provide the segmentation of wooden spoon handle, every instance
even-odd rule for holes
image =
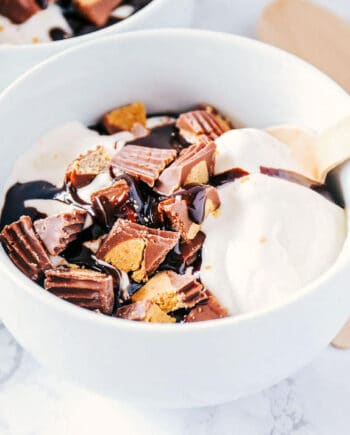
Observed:
[[[330,76],[350,93],[350,24],[325,8],[304,0],[276,0],[264,9],[258,24],[258,38],[262,41],[281,48],[294,54],[311,63]]]

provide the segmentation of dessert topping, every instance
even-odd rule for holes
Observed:
[[[163,311],[162,311],[158,305],[153,303],[150,301],[140,301],[118,308],[116,313],[116,317],[117,317],[129,320],[140,321],[155,323],[174,323],[176,319],[168,315]]]
[[[162,194],[169,195],[173,193],[181,187],[191,184],[204,184],[208,182],[210,176],[213,175],[215,163],[215,156],[216,146],[214,142],[200,142],[182,150],[178,158],[168,167],[163,171],[158,180],[155,187],[156,191]]]
[[[43,271],[52,267],[48,254],[38,236],[35,232],[33,226],[32,221],[29,216],[22,216],[19,220],[10,224],[5,226],[2,231],[0,237],[5,246],[10,258],[19,269],[32,280],[37,280],[41,275]]]
[[[151,148],[135,145],[126,145],[112,158],[112,166],[114,169],[120,170],[136,178],[141,180],[152,187],[165,167],[175,159],[177,151],[169,149],[163,149]]]
[[[172,250],[177,243],[179,238],[179,233],[150,228],[122,219],[118,219],[95,255],[104,261],[125,272],[132,272],[132,278],[137,282],[147,281],[149,275],[152,275],[163,261],[170,250]]]
[[[121,4],[123,0],[73,0],[78,10],[84,17],[97,26],[104,26],[107,22],[112,11]]]
[[[99,146],[94,150],[90,150],[85,153],[81,155],[70,164],[67,169],[66,174],[65,181],[75,188],[80,188],[85,186],[91,183],[94,178],[106,168],[110,161],[110,158],[104,147]]]
[[[75,240],[83,229],[86,221],[87,213],[86,211],[76,209],[71,212],[66,212],[52,215],[43,219],[36,220],[34,223],[34,227],[47,250],[52,255],[57,255],[63,251],[67,246],[70,243]]]
[[[230,128],[222,122],[220,124],[215,115],[205,110],[196,110],[190,112],[184,113],[180,115],[176,123],[177,128],[180,130],[180,134],[188,143],[197,143],[203,140],[202,136],[206,136],[209,140],[214,140]]]
[[[135,124],[139,124],[138,130],[141,126],[146,127],[146,110],[144,104],[140,102],[136,102],[131,104],[115,109],[110,112],[106,113],[103,117],[102,121],[103,125],[109,134],[113,134],[120,131],[132,131],[133,127],[135,127]]]
[[[207,290],[206,290],[207,298],[205,301],[200,303],[190,311],[184,320],[185,323],[202,321],[223,318],[228,316],[227,310],[223,308],[215,297]]]
[[[169,313],[184,308],[191,308],[200,302],[206,300],[208,296],[205,292],[201,283],[197,281],[193,275],[189,274],[180,275],[172,271],[163,271],[158,273],[153,277],[131,297],[133,302],[149,300],[158,305],[164,312]]]
[[[114,297],[113,280],[112,276],[91,270],[78,268],[61,269],[52,269],[46,271],[44,285],[45,289],[63,299],[85,308],[92,310],[97,310],[105,314],[111,314],[114,306]]]
[[[130,189],[128,184],[125,180],[121,179],[116,181],[113,185],[96,191],[91,194],[91,200],[93,209],[97,217],[108,227],[112,225],[116,219],[118,212],[122,206],[128,198]]]

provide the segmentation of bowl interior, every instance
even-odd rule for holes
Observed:
[[[98,40],[64,52],[36,67],[11,86],[0,98],[0,145],[4,157],[1,163],[0,185],[3,189],[15,160],[32,145],[34,141],[50,129],[67,121],[79,120],[88,125],[94,122],[103,112],[116,106],[139,100],[145,102],[149,112],[183,109],[199,102],[206,102],[214,105],[227,115],[249,126],[263,127],[284,123],[295,124],[317,130],[327,127],[350,112],[350,99],[335,83],[312,67],[295,57],[263,44],[236,36],[189,30],[161,30],[157,31],[145,31]],[[1,249],[0,256],[5,257]]]

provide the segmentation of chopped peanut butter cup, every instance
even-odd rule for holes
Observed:
[[[165,167],[175,159],[177,151],[169,149],[162,149],[152,148],[135,145],[126,145],[112,158],[112,167],[122,171],[136,178],[141,180],[152,187]]]
[[[34,227],[47,250],[52,255],[57,255],[63,251],[67,246],[70,243],[76,239],[79,233],[83,230],[87,216],[87,212],[83,210],[74,210],[71,212],[67,212],[53,215],[43,219],[40,219],[34,222]]]
[[[199,231],[196,236],[192,240],[184,241],[180,243],[180,250],[184,263],[188,266],[194,263],[197,258],[197,255],[200,249],[201,249],[206,237],[204,233],[200,231]]]
[[[22,24],[34,15],[41,10],[41,8],[36,0],[0,0],[0,14],[6,17],[14,23],[17,24]]]
[[[132,296],[132,301],[135,302],[148,300],[158,305],[161,309],[163,311],[167,313],[184,308],[191,308],[200,302],[206,300],[208,297],[206,293],[203,289],[203,285],[197,281],[194,276],[190,274],[180,275],[172,271],[163,271],[158,273],[153,277]]]
[[[29,216],[22,216],[19,220],[4,227],[1,233],[0,238],[4,245],[8,253],[10,258],[19,269],[32,280],[37,280],[42,274],[46,270],[52,267],[48,254],[46,250],[38,236],[35,232],[33,226],[32,221]]]
[[[107,22],[110,15],[113,10],[122,3],[123,0],[73,0],[79,12],[88,20],[97,26],[104,26]]]
[[[179,239],[179,233],[154,229],[119,218],[102,244],[96,254],[97,258],[101,259],[111,264],[115,267],[125,272],[132,272],[132,277],[135,281],[140,282],[146,281],[149,275],[153,274],[162,262],[169,251],[174,248]]]
[[[173,323],[177,320],[163,312],[157,304],[155,304],[150,301],[140,301],[118,308],[116,313],[116,317],[117,317],[129,320],[140,321],[155,323]]]
[[[181,114],[177,120],[176,125],[180,132],[180,134],[188,143],[197,143],[203,140],[202,136],[206,136],[210,140],[214,140],[220,136],[230,128],[222,122],[220,123],[215,115],[205,110],[197,110]]]
[[[190,240],[194,239],[200,229],[200,225],[196,224],[190,219],[188,211],[188,206],[186,200],[182,199],[177,200],[176,198],[172,197],[161,202],[158,206],[160,212],[164,214],[170,223],[171,228],[180,232],[182,237],[186,240]]]
[[[198,110],[204,110],[214,116],[216,120],[220,125],[223,130],[226,131],[233,129],[234,127],[230,120],[222,115],[218,110],[217,108],[209,104],[205,103],[200,103],[202,104],[198,104]]]
[[[97,310],[105,314],[111,314],[114,306],[114,295],[113,280],[112,276],[86,269],[74,268],[70,269],[53,269],[46,271],[44,285],[45,289],[63,299],[84,308],[92,310]]]
[[[108,154],[102,146],[98,146],[95,150],[90,150],[86,153],[81,155],[71,163],[68,167],[66,171],[66,175],[65,179],[66,183],[69,183],[76,188],[80,188],[90,184],[93,179],[107,167],[110,162],[110,159]]]
[[[215,165],[215,156],[216,146],[214,142],[202,142],[184,149],[173,163],[162,172],[155,186],[155,190],[160,193],[166,195],[170,195],[181,187],[191,184],[204,184],[208,182],[209,178],[213,173]]]
[[[159,211],[166,217],[173,229],[179,231],[185,240],[192,240],[197,234],[200,229],[200,225],[206,217],[220,206],[220,200],[218,192],[214,187],[205,185],[199,185],[186,190],[180,191],[172,196],[160,202],[158,206]]]
[[[227,310],[223,308],[214,296],[207,290],[206,292],[207,296],[207,300],[198,304],[197,306],[192,309],[184,319],[185,323],[203,321],[216,319],[223,318],[228,316]]]
[[[128,183],[124,180],[120,180],[116,181],[113,185],[96,191],[91,194],[91,198],[92,206],[97,217],[109,227],[115,220],[115,215],[119,208],[129,197],[129,193],[130,189]]]
[[[120,131],[131,131],[135,128],[146,127],[146,110],[144,104],[140,102],[137,102],[115,109],[110,112],[106,113],[103,117],[102,122],[109,135]],[[138,127],[135,125],[138,124]]]

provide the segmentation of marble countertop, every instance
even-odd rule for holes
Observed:
[[[329,347],[311,364],[298,373],[268,390],[253,396],[227,404],[209,408],[171,411],[139,408],[106,399],[67,383],[41,367],[21,348],[0,322],[0,435],[94,435],[98,434],[143,435],[329,435],[348,435],[350,431],[349,399],[350,395],[350,351],[340,351]],[[267,0],[197,0],[194,23],[195,27],[206,28],[254,36],[255,23],[259,12]],[[318,0],[323,4],[331,7],[346,18],[350,18],[349,0]]]

